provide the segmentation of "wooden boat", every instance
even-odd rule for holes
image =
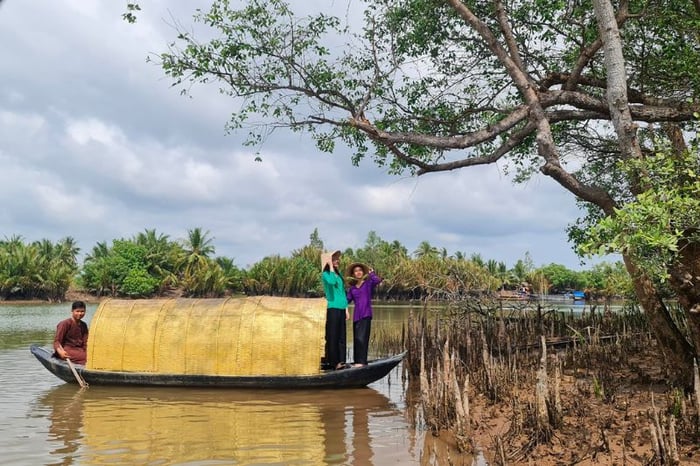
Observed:
[[[89,385],[127,385],[160,386],[201,387],[294,389],[311,388],[356,388],[363,387],[386,376],[405,357],[405,352],[391,357],[370,361],[368,365],[361,367],[351,367],[346,369],[321,371],[317,374],[309,375],[226,376],[220,375],[174,374],[93,370],[80,365],[72,365]],[[53,351],[37,345],[31,345],[30,351],[46,369],[67,383],[78,383],[66,361],[52,357]]]
[[[175,386],[272,388],[337,388],[365,386],[387,375],[403,358],[404,354],[374,361],[363,367],[324,371],[320,364],[324,356],[326,304],[325,299],[258,296],[214,299],[105,300],[101,303],[91,320],[87,349],[87,364],[75,368],[88,384],[112,384]],[[73,382],[78,378],[70,369],[70,365],[59,359],[52,358],[50,350],[34,346],[30,350],[46,368],[64,381]]]

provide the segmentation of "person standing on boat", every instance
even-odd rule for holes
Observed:
[[[86,312],[86,304],[82,301],[74,301],[71,307],[71,317],[60,322],[57,325],[53,346],[55,351],[54,355],[64,360],[70,358],[71,362],[78,364],[85,365],[87,358],[88,325],[82,321]]]
[[[353,367],[360,367],[368,364],[368,351],[373,313],[371,301],[374,289],[383,280],[370,267],[362,263],[352,263],[347,270],[348,280],[351,285],[347,292],[347,297],[348,303],[354,302],[353,323],[353,350],[354,362]]]
[[[339,265],[341,252],[337,250],[332,252],[323,253],[321,257],[322,267],[322,281],[327,302],[327,308],[325,332],[326,346],[326,363],[336,369],[342,369],[346,367],[346,322],[349,318],[348,305],[343,278],[339,271]]]

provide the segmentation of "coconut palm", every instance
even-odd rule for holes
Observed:
[[[0,293],[5,298],[29,298],[38,296],[40,285],[39,277],[41,277],[46,262],[39,253],[38,248],[24,243],[20,237],[15,237],[10,241],[4,242],[2,247],[6,251],[3,255],[2,271],[0,274]]]
[[[433,246],[427,241],[422,241],[417,248],[413,253],[414,257],[418,259],[425,258],[438,258],[439,254],[438,248]]]
[[[233,258],[223,257],[217,257],[215,260],[221,269],[224,275],[226,284],[226,289],[235,292],[239,292],[243,291],[245,275],[246,275],[245,271],[238,268],[235,264]]]
[[[97,260],[101,258],[107,257],[109,253],[109,247],[107,242],[103,241],[97,243],[93,248],[91,252],[86,256],[85,261],[86,262]]]
[[[183,242],[184,256],[184,262],[188,267],[198,263],[205,264],[208,258],[215,253],[215,248],[213,244],[213,238],[209,237],[209,231],[202,231],[201,227],[197,227],[188,231],[188,237]]]
[[[485,267],[485,263],[480,253],[472,253],[470,257],[470,261],[475,264],[481,267]]]
[[[451,257],[458,261],[465,260],[466,258],[466,254],[462,251],[456,251]]]
[[[198,227],[188,231],[188,237],[182,241],[182,249],[181,254],[177,262],[177,268],[181,276],[196,277],[199,272],[204,272],[208,267],[210,261],[209,257],[215,253],[215,248],[213,245],[213,238],[209,238],[209,231],[203,231]]]
[[[57,242],[54,249],[56,253],[56,257],[62,262],[73,268],[77,269],[77,256],[80,250],[74,238],[69,236]]]

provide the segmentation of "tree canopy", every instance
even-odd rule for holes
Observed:
[[[210,10],[197,12],[193,18],[210,30],[205,41],[184,30],[158,60],[174,85],[186,92],[193,83],[214,83],[237,104],[228,125],[233,131],[259,120],[249,133],[248,143],[259,144],[271,128],[282,127],[310,133],[321,151],[332,152],[340,142],[352,148],[355,164],[368,157],[392,173],[424,174],[498,163],[519,182],[539,173],[550,177],[584,204],[588,214],[571,227],[571,238],[580,244],[591,240],[590,228],[602,219],[619,217],[623,206],[639,201],[651,187],[644,176],[645,160],[663,146],[673,158],[688,152],[687,141],[696,122],[700,84],[700,4],[692,0],[585,0],[578,2],[524,2],[440,0],[368,0],[363,3],[363,20],[360,26],[326,13],[298,16],[284,0],[213,1]],[[664,274],[673,278],[669,283],[686,310],[687,328],[677,326],[658,292],[659,275],[644,268],[643,255],[655,254],[654,247],[641,255],[626,244],[607,243],[622,254],[635,285],[635,291],[649,316],[674,379],[687,384],[692,362],[700,350],[700,314],[691,311],[700,298],[700,250],[693,229],[680,229],[678,235],[684,247],[663,263]],[[652,218],[634,223],[636,228],[648,231]],[[682,183],[685,175],[675,173],[667,182]],[[697,161],[697,151],[691,151],[691,160]]]

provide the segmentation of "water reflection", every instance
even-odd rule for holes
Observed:
[[[0,463],[4,466],[24,466],[28,464],[84,465],[101,464],[201,465],[220,464],[349,464],[472,465],[470,460],[443,445],[440,438],[410,427],[410,415],[405,412],[406,396],[400,366],[367,389],[328,391],[286,392],[106,387],[94,386],[81,393],[75,384],[65,384],[47,371],[29,352],[29,346],[34,343],[50,346],[57,322],[67,317],[68,309],[65,303],[58,305],[30,307],[0,307],[0,393]],[[384,356],[383,335],[400,334],[411,308],[396,306],[378,306],[373,323],[374,357]],[[89,308],[89,318],[95,312]]]
[[[372,429],[382,424],[375,420],[398,413],[397,408],[387,397],[370,388],[338,391],[300,391],[290,392],[272,391],[99,387],[78,391],[74,385],[60,385],[40,398],[40,409],[49,409],[49,442],[56,447],[50,452],[53,464],[187,464],[373,464],[374,460]]]

